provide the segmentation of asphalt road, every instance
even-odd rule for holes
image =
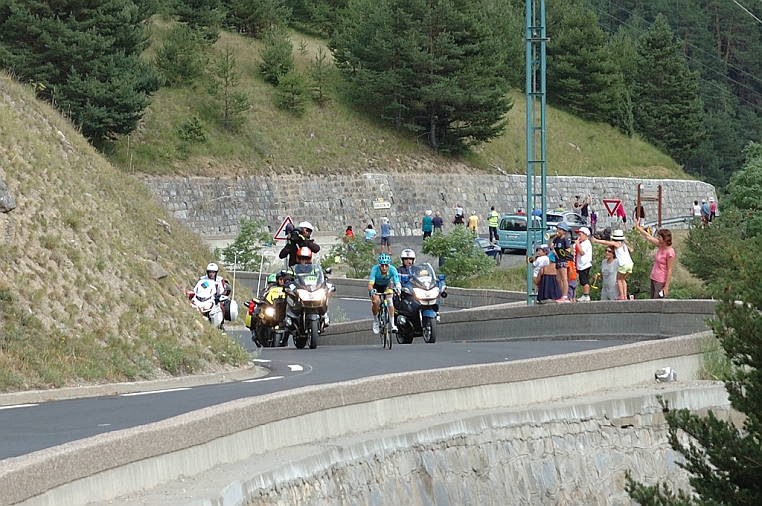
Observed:
[[[228,401],[311,385],[331,383],[390,373],[499,362],[570,353],[627,344],[623,341],[566,341],[453,343],[395,345],[392,350],[384,350],[380,344],[373,346],[336,346],[298,350],[292,347],[265,349],[257,360],[259,365],[269,369],[269,375],[250,380],[162,391],[60,401],[26,405],[0,407],[0,460],[22,455],[102,433],[150,423]],[[254,349],[247,332],[229,332],[249,349]]]

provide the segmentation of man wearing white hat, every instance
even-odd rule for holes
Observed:
[[[578,300],[581,302],[586,302],[590,301],[589,293],[590,291],[590,271],[592,266],[593,256],[593,249],[589,238],[591,234],[589,227],[581,227],[578,231],[578,236],[576,242],[576,264],[579,283],[582,286],[583,294]]]

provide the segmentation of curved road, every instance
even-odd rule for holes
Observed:
[[[412,345],[395,345],[391,351],[375,346],[342,346],[320,347],[315,350],[288,348],[265,349],[257,362],[270,371],[266,376],[250,380],[163,391],[60,401],[26,405],[0,407],[0,459],[6,459],[102,433],[150,423],[232,400],[311,385],[332,383],[382,374],[507,361],[570,353],[626,344],[626,341],[588,341],[446,342],[427,345],[418,340]],[[251,349],[252,345],[247,332],[229,332]]]

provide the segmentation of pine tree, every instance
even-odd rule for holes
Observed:
[[[244,120],[243,113],[249,110],[251,106],[247,93],[235,90],[240,83],[240,73],[235,70],[237,63],[232,51],[228,45],[224,51],[213,63],[213,72],[208,90],[210,94],[222,103],[222,124],[229,131],[235,130],[240,127]]]
[[[674,158],[678,163],[683,164],[688,160],[705,135],[703,124],[704,116],[703,105],[698,93],[698,74],[690,71],[670,28],[665,18],[660,15],[649,29],[640,38],[637,44],[638,62],[633,89],[633,110],[636,131],[647,140]]]
[[[220,28],[226,16],[226,9],[223,4],[222,0],[174,0],[172,7],[172,11],[177,20],[187,26],[194,32],[208,45],[214,44],[219,38],[220,32]]]
[[[554,23],[548,22],[548,33],[550,40],[547,46],[547,87],[548,101],[563,108],[576,115],[591,121],[612,122],[617,111],[622,90],[622,77],[607,46],[607,37],[598,26],[595,14],[590,10],[575,3],[564,3],[554,8],[558,15],[549,19],[555,19]],[[557,12],[563,5],[563,12]]]
[[[260,52],[262,61],[259,66],[260,72],[263,76],[265,81],[269,83],[277,86],[280,77],[291,71],[294,67],[293,46],[287,33],[283,29],[277,28],[268,32],[264,39],[264,46]]]
[[[691,229],[687,242],[688,250],[683,260],[690,271],[705,281],[719,301],[716,307],[716,317],[711,323],[715,334],[735,368],[725,384],[732,407],[746,417],[740,427],[716,418],[711,412],[706,416],[695,415],[684,409],[672,410],[664,403],[665,417],[668,424],[670,446],[686,458],[681,464],[691,475],[689,480],[695,495],[682,491],[673,491],[662,485],[645,486],[628,478],[627,488],[631,497],[643,506],[736,505],[756,506],[762,503],[762,445],[762,298],[758,285],[762,274],[762,260],[758,254],[762,245],[762,227],[753,225],[762,205],[762,146],[752,144],[746,150],[747,161],[743,169],[731,180],[729,197],[722,202],[725,207],[721,216],[708,227]],[[680,435],[688,436],[688,443],[683,439]]]
[[[456,151],[488,140],[502,133],[505,123],[504,115],[512,105],[507,97],[507,81],[499,76],[506,59],[479,3],[466,0],[359,0],[350,5],[331,43],[336,64],[351,87],[354,100],[369,110],[390,120],[395,126],[408,129],[426,138],[431,148],[437,151]]]
[[[40,96],[48,100],[73,121],[90,140],[96,142],[133,131],[144,110],[150,103],[149,96],[161,86],[161,78],[154,68],[140,59],[140,54],[147,45],[144,12],[130,0],[93,1],[84,3],[71,0],[52,2],[29,0],[5,0],[0,6],[0,65],[7,69],[23,82],[34,82]]]

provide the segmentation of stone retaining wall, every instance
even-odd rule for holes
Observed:
[[[239,231],[239,218],[263,219],[273,234],[287,215],[296,221],[308,220],[319,230],[340,233],[350,224],[359,232],[369,223],[380,226],[380,218],[385,215],[391,219],[394,236],[420,235],[421,219],[426,210],[440,211],[448,226],[452,218],[452,207],[459,202],[468,214],[475,210],[480,217],[480,233],[487,233],[486,217],[492,205],[501,213],[511,213],[526,206],[526,177],[522,175],[480,175],[393,173],[367,173],[355,175],[282,175],[229,178],[213,178],[145,177],[145,182],[168,212],[200,236],[235,236]],[[662,219],[667,219],[691,214],[693,201],[716,196],[714,186],[700,181],[557,176],[547,178],[547,208],[553,210],[562,200],[568,207],[570,198],[590,194],[599,217],[607,215],[601,199],[620,199],[631,217],[637,198],[637,184],[662,185],[663,191]],[[657,219],[657,203],[648,201],[645,205],[647,220]],[[374,209],[380,199],[391,206],[387,209]]]

